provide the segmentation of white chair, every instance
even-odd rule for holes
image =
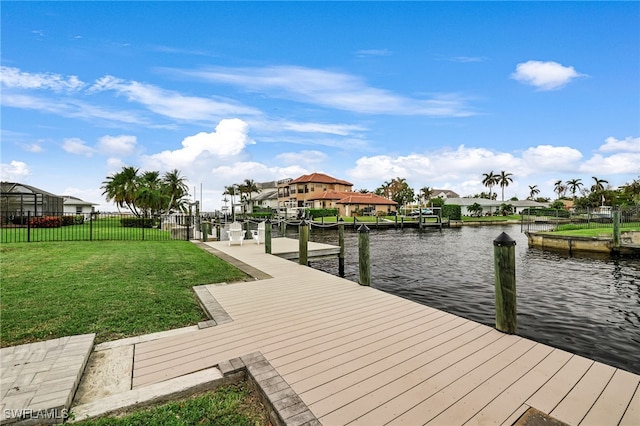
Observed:
[[[260,222],[258,225],[257,230],[252,230],[251,232],[254,240],[257,244],[264,243],[265,241],[265,222]]]
[[[241,246],[245,236],[245,230],[242,229],[242,225],[238,222],[234,222],[230,224],[229,230],[226,231],[228,236],[229,246],[233,243],[239,242]]]

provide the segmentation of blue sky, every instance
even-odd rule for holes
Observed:
[[[250,179],[260,182],[320,171],[354,183],[354,189],[373,189],[395,177],[405,178],[416,191],[425,186],[451,189],[466,197],[483,191],[482,173],[508,171],[515,180],[505,190],[505,197],[527,198],[530,184],[539,186],[541,196],[554,197],[553,182],[579,178],[589,187],[595,176],[617,187],[640,176],[640,2],[10,2],[1,4],[1,147],[2,179],[27,183],[58,194],[74,195],[97,204],[102,211],[116,210],[101,197],[101,181],[125,165],[163,172],[177,167],[186,177],[207,211],[221,207],[224,186]]]

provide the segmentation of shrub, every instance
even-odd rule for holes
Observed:
[[[308,209],[308,213],[311,218],[313,219],[322,217],[333,216],[337,216],[338,214],[338,209],[332,208],[333,209],[323,208],[321,209]]]
[[[152,228],[154,224],[154,220],[155,219],[151,218],[126,217],[121,219],[121,225],[124,227],[147,228]]]
[[[273,213],[270,211],[263,211],[261,212],[253,212],[251,215],[251,217],[256,218],[271,218],[273,217]]]
[[[62,217],[58,216],[44,216],[40,217],[35,217],[30,220],[29,225],[32,228],[57,228],[62,226],[63,222]]]
[[[570,213],[564,209],[540,208],[526,208],[522,210],[521,215],[525,216],[529,215],[530,216],[546,216],[567,218],[570,217]]]
[[[441,211],[442,217],[447,217],[451,220],[461,220],[461,206],[459,205],[448,205],[446,204],[442,206],[442,210]]]

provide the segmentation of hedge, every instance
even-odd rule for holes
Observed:
[[[556,217],[569,218],[570,214],[567,210],[563,209],[539,208],[526,208],[521,211],[521,215],[526,216],[526,215],[535,216],[547,216]]]
[[[154,224],[155,219],[151,218],[144,218],[133,217],[129,218],[121,218],[121,225],[124,227],[148,228],[152,228]]]
[[[41,217],[35,217],[29,220],[29,226],[32,228],[57,228],[62,226],[63,222],[62,217],[58,216],[45,216]]]
[[[442,206],[442,208],[441,213],[442,217],[448,217],[450,221],[451,220],[461,220],[462,215],[461,212],[461,206],[459,205],[448,205],[446,204]]]
[[[312,219],[324,217],[335,216],[333,217],[338,216],[338,209],[332,208],[324,208],[320,209],[308,209],[308,213],[309,215]]]

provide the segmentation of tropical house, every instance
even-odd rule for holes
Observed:
[[[86,220],[90,219],[90,215],[95,212],[95,207],[97,204],[89,202],[84,201],[76,197],[67,195],[63,195],[63,209],[65,214],[70,214],[83,215]]]
[[[457,205],[461,206],[461,214],[464,216],[470,216],[474,214],[467,209],[476,203],[482,207],[481,215],[494,214],[498,210],[503,203],[508,205],[512,205],[516,214],[527,208],[545,208],[549,206],[549,203],[542,203],[530,200],[521,200],[515,201],[507,200],[503,201],[495,200],[491,200],[483,198],[447,198],[444,205]]]
[[[62,214],[63,210],[63,197],[51,193],[35,187],[25,184],[13,182],[0,182],[0,215],[2,224],[15,223],[23,223],[24,218],[31,216],[56,215]]]
[[[321,173],[313,173],[293,179],[285,179],[278,181],[278,208],[281,213],[289,215],[297,214],[300,209],[309,208],[317,208],[338,209],[338,215],[349,216],[353,214],[376,214],[381,211],[386,214],[396,211],[397,203],[383,197],[369,193],[352,192],[353,183]]]

